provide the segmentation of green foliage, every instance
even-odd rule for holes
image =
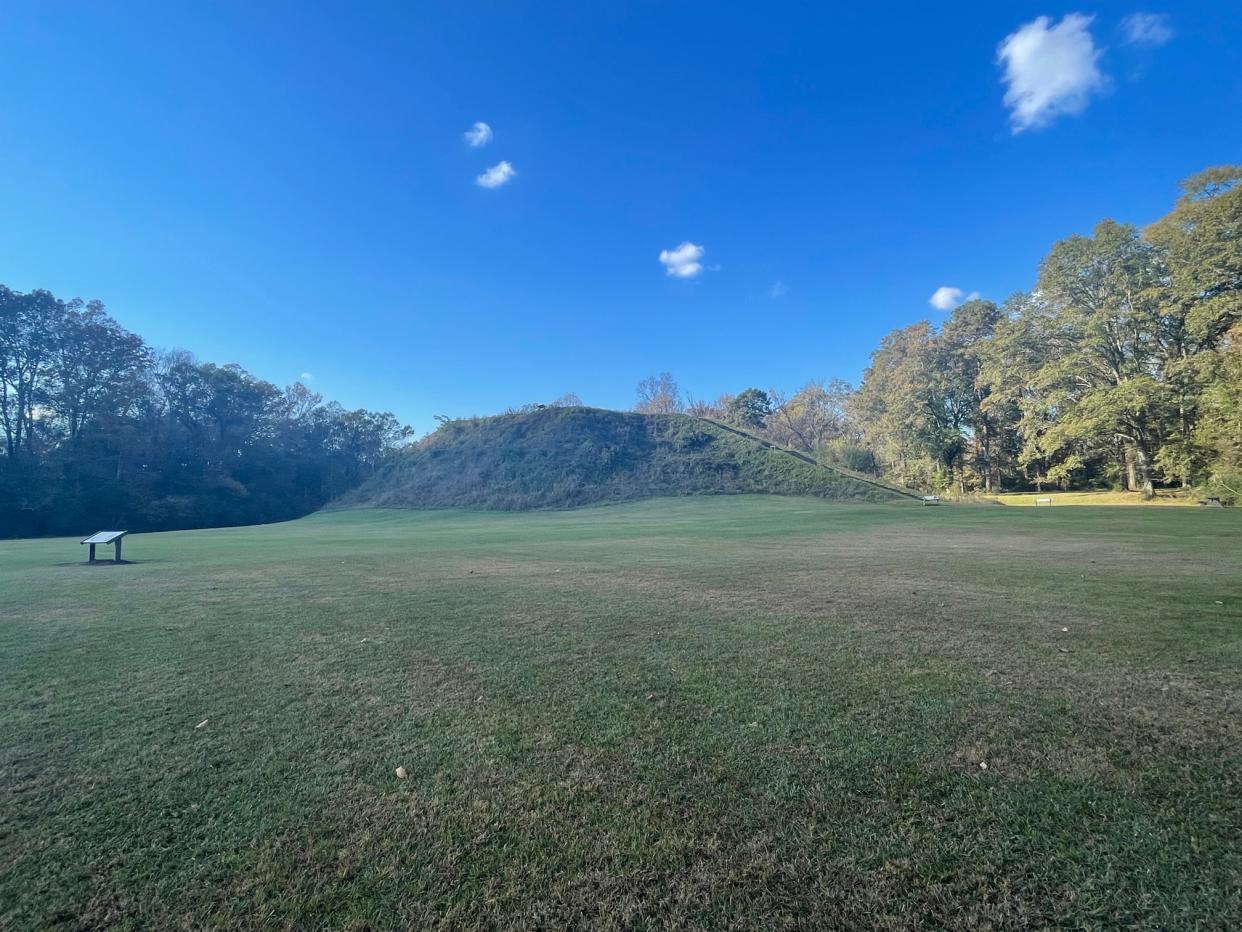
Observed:
[[[887,500],[896,496],[841,475],[837,475],[684,414],[648,415],[581,408],[557,408],[451,421],[398,458],[341,503],[424,508],[460,507],[505,510],[571,507],[594,503],[672,495],[759,492],[861,500]]]
[[[743,428],[761,430],[765,427],[772,412],[772,401],[766,392],[756,388],[747,388],[729,400],[726,411],[726,418],[730,423]]]
[[[965,436],[980,419],[975,372],[978,366],[970,362],[966,326],[940,334],[926,321],[889,333],[872,357],[872,364],[865,375],[855,406],[865,433],[888,473],[910,486],[946,488],[955,480],[964,492],[968,447]],[[996,309],[985,302],[970,302],[963,313],[979,313],[984,319]]]
[[[1183,182],[1183,195],[1172,212],[1148,230],[1149,239],[1160,249],[1169,272],[1166,300],[1172,311],[1176,327],[1171,334],[1192,349],[1213,349],[1234,324],[1242,319],[1242,165],[1212,167]]]
[[[879,465],[871,448],[864,444],[839,437],[825,441],[817,448],[816,453],[819,461],[832,466],[838,466],[858,472],[875,475],[879,473]]]
[[[186,353],[156,357],[139,337],[119,327],[98,302],[62,301],[44,290],[22,295],[0,286],[0,500],[0,537],[80,532],[117,524],[131,531],[285,520],[308,513],[362,481],[409,433],[390,414],[340,408],[298,384],[282,390],[234,365],[200,364]]]
[[[1219,498],[1222,503],[1229,505],[1242,506],[1242,471],[1232,467],[1222,465],[1215,468],[1209,475],[1203,487],[1203,493],[1208,496]]]
[[[788,399],[774,393],[771,399],[772,411],[766,425],[766,435],[782,446],[812,454],[827,442],[838,440],[859,443],[862,439],[862,432],[849,409],[855,394],[850,384],[838,379],[827,382],[813,381],[804,386]]]
[[[964,303],[939,330],[925,322],[890,333],[876,350],[853,408],[886,474],[907,482],[995,490],[1052,483],[1085,489],[1115,482],[1150,496],[1156,482],[1187,486],[1235,468],[1242,430],[1237,414],[1242,374],[1233,360],[1229,331],[1242,316],[1242,166],[1210,169],[1186,182],[1184,195],[1169,216],[1145,231],[1110,221],[1101,222],[1090,236],[1072,236],[1056,244],[1041,265],[1036,289],[1012,297],[1001,310],[983,300]]]
[[[1213,355],[1211,368],[1204,372],[1205,387],[1201,405],[1201,418],[1195,429],[1194,440],[1199,447],[1214,451],[1214,463],[1219,470],[1232,473],[1242,471],[1242,326],[1236,326],[1227,339],[1221,351]]]

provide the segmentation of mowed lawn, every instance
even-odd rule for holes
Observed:
[[[864,506],[778,497],[675,499],[557,513],[490,514],[345,511],[274,526],[131,536],[126,567],[85,567],[74,540],[0,541],[0,928],[384,929],[498,927],[1091,928],[1216,929],[1242,924],[1242,515],[1232,510]]]

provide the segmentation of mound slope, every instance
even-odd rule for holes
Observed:
[[[521,510],[564,507],[674,495],[762,493],[813,496],[832,500],[899,501],[898,493],[832,471],[704,421],[680,414],[648,415],[571,406],[448,422],[342,501],[340,506]]]

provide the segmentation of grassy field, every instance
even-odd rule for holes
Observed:
[[[1051,491],[1036,493],[1006,493],[991,497],[1003,505],[1020,506],[1035,506],[1037,498],[1052,498],[1052,507],[1063,505],[1113,506],[1117,505],[1136,506],[1165,506],[1198,507],[1199,496],[1190,493],[1161,491],[1149,500],[1139,492],[1106,491],[1088,492],[1073,492]]]
[[[135,565],[84,567],[75,541],[0,541],[0,929],[159,928],[407,929],[432,927],[1187,928],[1235,928],[1242,914],[1242,516],[1230,510],[940,507],[830,504],[806,499],[716,496],[527,515],[347,510],[276,526],[133,536],[125,547]]]

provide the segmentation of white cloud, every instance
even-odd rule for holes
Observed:
[[[929,300],[930,305],[938,310],[946,311],[951,309],[961,302],[965,292],[958,288],[947,286],[940,286],[933,294]]]
[[[1154,48],[1165,45],[1173,39],[1175,34],[1169,23],[1169,18],[1166,14],[1134,13],[1125,17],[1121,23],[1125,44]]]
[[[769,294],[771,298],[776,299],[783,297],[788,293],[788,286],[782,281],[778,280],[770,287]]]
[[[949,311],[967,301],[980,299],[980,294],[977,290],[967,294],[960,288],[949,286],[940,286],[929,299],[929,304],[934,308],[941,311]]]
[[[686,279],[697,277],[703,270],[703,266],[700,261],[705,254],[705,248],[701,246],[685,241],[672,250],[662,250],[659,255],[659,261],[665,266],[667,275],[674,277]]]
[[[516,171],[508,161],[502,161],[488,169],[476,178],[476,182],[479,186],[489,189],[495,189],[507,183],[516,175]]]
[[[1044,127],[1061,116],[1077,114],[1084,110],[1093,95],[1101,93],[1108,85],[1097,65],[1101,52],[1096,47],[1089,28],[1094,17],[1072,12],[1054,26],[1049,17],[1042,16],[1022,26],[1003,41],[998,48],[998,63],[1004,67],[1003,81],[1008,85],[1003,103],[1009,108],[1012,131],[1016,134],[1028,129]]]
[[[305,371],[300,373],[299,380],[303,382],[303,383],[313,381],[315,377],[312,373]]]
[[[470,129],[463,134],[466,143],[472,148],[480,148],[485,146],[493,139],[493,133],[491,127],[485,122],[480,121],[474,123]]]

